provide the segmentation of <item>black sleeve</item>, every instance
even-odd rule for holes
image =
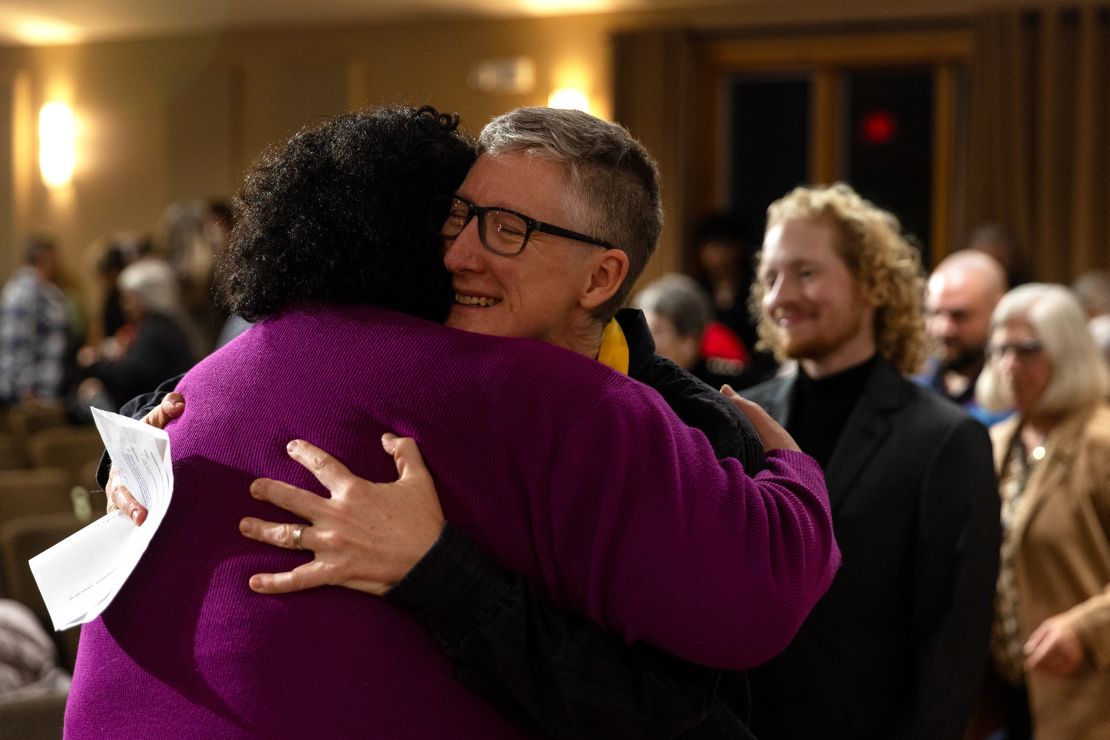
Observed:
[[[434,640],[454,663],[456,678],[525,726],[557,738],[596,738],[751,737],[737,718],[715,700],[719,671],[686,663],[646,645],[628,645],[585,618],[558,612],[522,576],[502,570],[463,532],[447,524],[438,542],[400,583],[387,593],[388,600],[412,611],[430,630]]]
[[[921,500],[914,583],[914,630],[917,647],[914,713],[900,738],[961,738],[989,659],[990,630],[993,618],[1001,534],[998,491],[989,436],[981,424],[967,417],[940,441],[924,482],[925,490]]]
[[[584,617],[560,613],[522,576],[504,571],[460,531],[447,527],[443,536],[407,577],[390,592],[390,599],[414,612],[453,662],[457,679],[519,721],[556,738],[693,737],[744,738],[751,735],[736,714],[747,715],[746,675],[729,676],[733,685],[741,688],[727,704],[716,697],[720,671],[686,663],[647,645],[630,646]],[[633,377],[655,388],[686,424],[705,432],[719,457],[738,457],[751,475],[763,467],[763,447],[751,423],[722,395],[668,361],[652,355]]]
[[[175,388],[185,374],[181,374],[163,382],[154,391],[137,396],[123,405],[119,411],[121,415],[136,419],[140,419],[159,405],[164,397]],[[96,481],[102,489],[106,486],[111,466],[111,460],[106,452],[103,452],[96,474]]]
[[[653,356],[636,379],[654,388],[683,423],[704,433],[719,458],[731,457],[739,459],[748,475],[753,476],[765,467],[765,451],[758,433],[750,421],[720,392],[665,358]]]

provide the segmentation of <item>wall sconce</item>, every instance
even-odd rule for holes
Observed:
[[[76,119],[73,110],[64,102],[51,102],[43,105],[39,118],[39,163],[43,182],[49,187],[55,188],[67,185],[71,182],[74,170],[75,160]]]
[[[571,109],[580,110],[586,112],[590,111],[589,99],[586,93],[580,90],[572,88],[558,88],[551,92],[548,99],[548,106],[552,108]]]

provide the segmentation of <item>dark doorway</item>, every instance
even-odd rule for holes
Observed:
[[[811,84],[808,78],[791,78],[753,79],[739,78],[732,82],[730,93],[731,109],[730,204],[749,232],[748,243],[755,245],[761,244],[767,206],[795,187],[807,182],[809,169],[810,111]]]

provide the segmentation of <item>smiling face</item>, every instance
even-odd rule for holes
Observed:
[[[835,248],[836,232],[832,224],[822,220],[804,219],[789,219],[771,227],[766,233],[759,269],[759,277],[764,289],[762,308],[765,319],[772,323],[779,348],[786,357],[799,360],[810,377],[820,377],[841,371],[865,361],[875,353],[874,308],[866,298],[864,289],[852,275]]]
[[[593,321],[582,302],[597,261],[606,250],[574,240],[534,231],[520,255],[504,256],[485,250],[479,238],[477,220],[473,219],[454,240],[446,241],[444,263],[453,276],[455,300],[446,324],[456,328],[484,334],[538,339],[589,354],[581,345],[581,335],[588,332]],[[519,153],[492,155],[485,154],[478,158],[457,193],[477,205],[501,207],[519,212],[543,222],[574,230],[578,227],[563,195],[569,186],[565,168],[560,163]]]

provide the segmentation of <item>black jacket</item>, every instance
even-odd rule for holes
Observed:
[[[892,365],[880,358],[874,365],[829,460],[826,471],[835,533],[844,560],[835,580],[783,654],[750,674],[753,697],[752,726],[761,738],[941,739],[961,737],[986,665],[1000,542],[999,501],[989,439],[983,426],[953,404],[901,376]],[[796,376],[775,379],[743,392],[789,430]]]
[[[89,366],[85,375],[101,380],[116,403],[130,398],[152,387],[165,377],[185,372],[195,361],[187,336],[179,326],[170,317],[157,313],[150,313],[143,317],[138,324],[135,335],[122,357],[116,361],[101,360]]]

